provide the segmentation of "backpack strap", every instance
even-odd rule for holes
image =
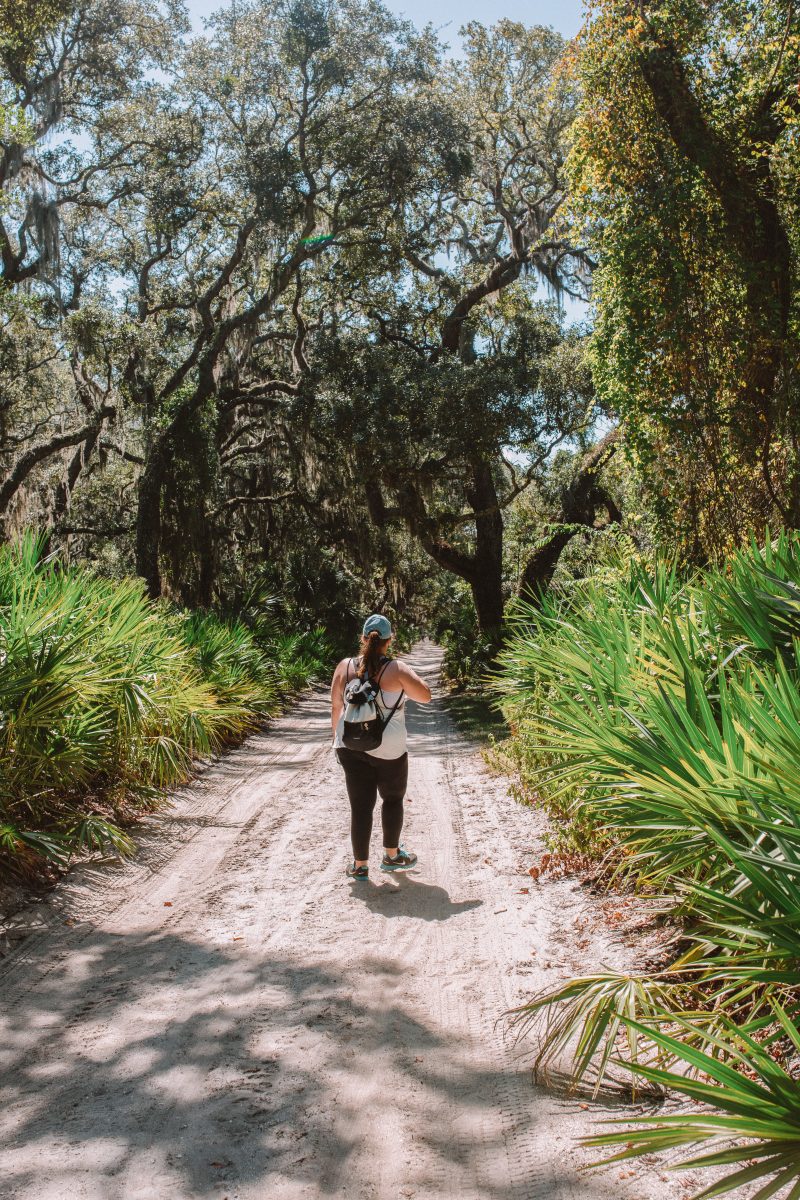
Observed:
[[[382,666],[380,671],[375,680],[376,686],[380,687],[380,683],[381,679],[392,659],[386,658]]]
[[[385,718],[382,718],[384,730],[387,727],[391,719],[404,699],[405,692],[402,688],[397,700]],[[380,682],[385,671],[393,660],[387,657],[383,664],[380,672],[375,681],[375,685],[378,687],[382,695],[382,690],[380,687]]]
[[[400,695],[386,718],[383,721],[383,728],[385,730],[401,703],[405,694],[404,690],[401,690]]]

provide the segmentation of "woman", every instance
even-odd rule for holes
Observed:
[[[351,809],[351,836],[354,859],[346,874],[354,880],[368,880],[368,861],[373,813],[378,793],[381,797],[384,852],[380,868],[384,871],[407,870],[416,864],[417,856],[400,846],[399,838],[403,823],[403,803],[407,782],[408,760],[406,745],[405,704],[408,699],[428,704],[432,691],[408,664],[386,657],[393,635],[390,623],[386,617],[374,613],[364,622],[360,657],[342,660],[336,668],[331,688],[333,744],[344,772]],[[344,693],[347,683],[356,676],[378,682],[379,689],[376,707],[384,721],[392,714],[384,729],[381,744],[373,750],[357,751],[346,748],[342,740],[345,704]]]

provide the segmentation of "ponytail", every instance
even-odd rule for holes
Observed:
[[[390,639],[388,638],[382,639],[375,629],[367,635],[361,637],[361,661],[357,675],[362,679],[376,677]]]

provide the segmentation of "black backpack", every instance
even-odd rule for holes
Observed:
[[[342,743],[345,748],[352,750],[369,751],[381,745],[384,731],[403,699],[404,691],[401,691],[397,701],[385,718],[382,717],[377,705],[377,697],[380,690],[380,680],[390,660],[386,660],[376,680],[357,676],[346,682],[344,691],[345,707]]]

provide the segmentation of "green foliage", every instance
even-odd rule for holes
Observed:
[[[320,633],[286,638],[268,624],[254,631],[238,620],[225,620],[211,614],[185,614],[145,600],[140,581],[103,579],[83,568],[66,568],[42,558],[41,545],[30,538],[0,550],[0,858],[3,867],[25,869],[44,859],[63,863],[73,853],[103,849],[127,854],[133,845],[120,826],[139,809],[154,806],[158,791],[189,778],[194,759],[212,754],[239,739],[265,716],[278,710],[282,699],[317,676],[330,660],[330,650]]]
[[[445,658],[443,664],[443,674],[450,683],[462,688],[471,684],[477,685],[488,671],[496,655],[497,647],[496,637],[490,634],[480,633],[475,626],[473,617],[473,629],[461,627],[446,630],[442,640],[445,648]]]
[[[553,811],[576,823],[583,841],[605,855],[618,878],[657,893],[683,929],[677,956],[666,967],[635,978],[610,976],[574,982],[525,1006],[519,1015],[544,1033],[539,1062],[546,1065],[579,1029],[575,1076],[595,1072],[598,1085],[611,1061],[618,1036],[628,1029],[629,1060],[641,1078],[664,1083],[649,1058],[679,1057],[697,1069],[702,1054],[726,1057],[726,1029],[734,1021],[740,1030],[746,1067],[761,1069],[752,1038],[776,1037],[776,1004],[796,1012],[800,973],[800,782],[800,534],[784,532],[762,549],[753,543],[723,566],[685,581],[669,563],[632,564],[626,573],[578,584],[567,600],[551,596],[538,611],[520,605],[496,685],[522,751],[528,781]],[[677,1020],[681,1025],[672,1040],[659,1033],[660,1022]],[[749,1136],[747,1123],[730,1118],[729,1132]]]
[[[275,635],[264,651],[269,655],[280,680],[282,693],[288,694],[302,689],[319,676],[320,668],[331,660],[331,648],[327,633],[322,628],[306,632]]]
[[[267,655],[248,627],[238,620],[223,620],[212,613],[190,612],[184,615],[182,633],[193,654],[195,663],[202,676],[213,688],[217,696],[228,704],[266,717],[277,710],[283,678],[276,661]],[[270,650],[276,654],[278,641],[277,637],[270,645]]]
[[[72,0],[0,0],[0,55],[20,65],[30,63],[44,38],[74,7]]]
[[[600,1148],[623,1147],[610,1161],[619,1161],[643,1154],[735,1138],[748,1138],[747,1144],[714,1151],[680,1163],[683,1168],[737,1166],[735,1170],[701,1192],[698,1198],[719,1196],[749,1184],[764,1183],[755,1196],[763,1200],[781,1193],[790,1200],[800,1193],[800,1082],[772,1052],[739,1030],[731,1020],[724,1019],[721,1033],[712,1040],[714,1054],[704,1053],[658,1030],[646,1029],[629,1019],[625,1023],[629,1036],[643,1035],[653,1041],[664,1055],[682,1058],[700,1078],[634,1063],[629,1069],[656,1086],[679,1092],[702,1105],[704,1109],[639,1120],[634,1128],[587,1138],[587,1145]],[[791,1054],[800,1053],[800,1030],[779,1005],[773,1007],[776,1024]],[[689,1021],[679,1020],[676,1027],[688,1035],[693,1031]],[[708,1112],[708,1103],[721,1112]]]
[[[466,588],[456,585],[449,589],[449,605],[439,612],[435,635],[444,647],[445,651],[442,670],[445,680],[456,687],[461,688],[479,684],[488,671],[497,651],[496,641],[479,630],[474,607]]]
[[[672,983],[655,975],[616,975],[609,973],[574,980],[538,996],[519,1010],[517,1026],[520,1033],[536,1035],[539,1039],[539,1049],[533,1064],[536,1074],[544,1076],[567,1050],[572,1056],[574,1077],[579,1080],[593,1070],[595,1075],[594,1092],[596,1096],[609,1071],[619,1040],[623,1038],[627,1061],[638,1084],[638,1077],[633,1068],[652,1057],[653,1042],[648,1029],[630,1023],[630,1017],[659,1018],[665,1011],[676,1007],[676,989],[681,988],[681,998],[686,999],[691,992],[684,982]]]
[[[18,31],[0,44],[0,101],[28,131],[0,147],[4,241],[0,344],[0,519],[5,537],[31,526],[51,528],[52,543],[111,572],[141,574],[149,590],[190,608],[236,608],[254,576],[261,576],[303,624],[348,629],[374,596],[417,621],[431,563],[472,583],[483,630],[499,627],[504,599],[501,512],[531,481],[557,442],[592,428],[595,396],[582,332],[565,330],[555,304],[541,304],[540,283],[585,295],[592,260],[567,219],[565,161],[578,93],[559,65],[566,43],[554,30],[500,19],[491,28],[469,24],[460,63],[447,58],[432,26],[419,30],[372,0],[223,3],[201,32],[189,33],[182,0],[0,2],[0,18]]]
[[[797,238],[800,233],[797,80],[800,69],[800,33],[790,0],[715,0],[702,6],[677,0],[633,6],[622,0],[596,0],[573,56],[582,94],[570,162],[574,201],[584,216],[600,265],[595,277],[594,379],[603,403],[624,418],[630,451],[645,480],[662,535],[695,561],[732,550],[750,527],[762,530],[769,519],[795,524],[799,516],[797,433],[800,423],[800,394],[792,365],[798,354]]]

